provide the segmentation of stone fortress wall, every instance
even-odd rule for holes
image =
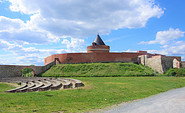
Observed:
[[[153,70],[157,72],[162,73],[166,72],[168,69],[173,68],[180,68],[181,66],[181,57],[173,57],[175,56],[171,57],[172,56],[158,55],[153,56],[147,55],[141,55],[140,57],[139,55],[140,63],[142,64],[152,68]]]
[[[185,61],[182,61],[181,63],[181,67],[185,67]]]
[[[44,72],[50,68],[51,66],[56,65],[56,61],[55,60],[53,61],[48,64],[44,66],[26,66],[12,65],[0,65],[0,78],[13,77],[21,77],[21,73],[22,69],[27,68],[31,68],[33,71],[33,76],[36,75],[38,75]]]

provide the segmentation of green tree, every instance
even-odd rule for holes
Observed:
[[[22,70],[21,74],[22,72],[22,76],[27,77],[31,77],[33,74],[33,70],[30,68],[26,68],[22,69]]]

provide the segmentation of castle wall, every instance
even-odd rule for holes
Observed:
[[[143,55],[141,56],[140,57],[141,63],[144,65],[148,66],[154,70],[155,71],[160,72],[158,73],[163,73],[167,71],[169,69],[174,67],[174,65],[179,68],[178,65],[179,64],[175,64],[173,63],[178,63],[173,60],[180,57],[177,57],[173,56],[175,57],[170,57],[162,55],[153,56],[151,57],[147,55]],[[179,62],[178,59],[177,61]]]
[[[162,56],[162,60],[161,58],[162,62],[161,64],[163,68],[163,72],[165,72],[171,68],[173,68],[173,64],[174,62],[173,61],[174,59],[170,57],[166,57]]]
[[[54,61],[52,62],[51,62],[48,64],[44,66],[26,66],[12,65],[0,65],[0,78],[11,77],[21,77],[21,73],[22,69],[27,68],[31,68],[33,70],[34,74],[34,75],[38,75],[44,72],[50,68],[51,66],[56,64],[56,62]]]
[[[137,62],[137,57],[138,55],[134,53],[133,54],[131,53],[88,53],[90,54],[86,53],[84,54],[68,54],[68,58],[69,58],[71,59],[67,62],[64,63],[79,63],[88,62],[86,63],[93,62]]]
[[[44,59],[44,65],[46,65],[54,61],[56,60],[54,59],[58,59],[57,62],[57,64],[62,62],[66,62],[66,61],[70,59],[68,57],[67,59],[67,54],[69,53],[64,53],[66,54],[56,54],[49,56]]]
[[[12,65],[7,66],[9,65],[0,65],[0,76],[1,78],[8,77],[17,77],[21,76],[21,71],[19,71],[20,69],[20,67]]]
[[[161,56],[154,56],[150,58],[147,58],[145,55],[145,65],[151,68],[155,71],[160,73],[164,73],[161,63]]]
[[[180,63],[181,61],[181,57],[175,56],[167,56],[168,58],[177,59]]]
[[[182,61],[181,63],[181,67],[184,68],[185,68],[185,61]]]
[[[60,63],[83,63],[100,62],[132,62],[136,63],[138,62],[137,58],[140,53],[68,53],[66,54],[58,54],[52,55],[46,58],[45,59],[45,63],[44,63],[45,65],[55,60],[55,58],[58,58]]]
[[[179,68],[181,66],[179,61],[177,59],[173,59],[173,68]]]

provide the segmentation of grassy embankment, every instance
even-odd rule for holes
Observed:
[[[154,71],[150,68],[146,66],[134,64],[132,63],[88,63],[90,64],[85,63],[83,64],[61,64],[52,66],[49,70],[42,74],[42,76],[47,77],[84,77],[114,77],[131,76],[152,76],[154,75]]]
[[[8,87],[1,84],[0,87],[0,112],[35,112],[43,113],[59,112],[57,111],[64,112],[62,111],[71,112],[83,112],[96,109],[102,108],[123,102],[126,102],[132,100],[143,98],[162,92],[172,89],[181,87],[185,87],[185,79],[178,77],[80,77],[75,79],[81,80],[85,83],[85,87],[77,89],[71,90],[66,90],[46,91],[40,92],[18,93],[2,93],[2,91],[9,89]]]

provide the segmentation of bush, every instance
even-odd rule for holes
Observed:
[[[165,75],[170,76],[185,76],[185,68],[180,69],[176,68],[170,68],[165,74]]]
[[[176,76],[177,74],[177,69],[171,68],[165,73],[165,75],[170,76]]]

